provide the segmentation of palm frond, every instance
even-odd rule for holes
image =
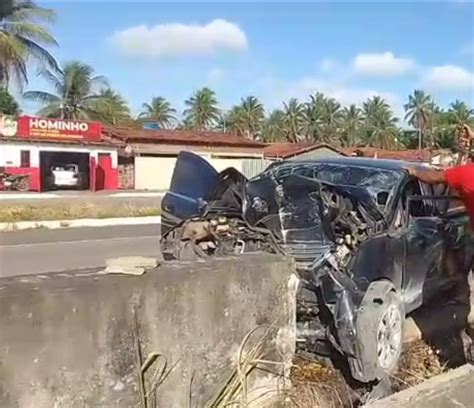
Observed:
[[[50,104],[51,103],[59,103],[61,102],[61,98],[56,95],[43,91],[28,91],[24,93],[23,94],[23,98],[33,101]]]
[[[28,52],[28,53],[41,62],[45,64],[55,71],[60,72],[59,66],[55,58],[45,49],[39,45],[35,42],[25,37],[16,37],[16,40],[22,44]]]

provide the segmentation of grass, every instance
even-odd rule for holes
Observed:
[[[424,381],[441,374],[447,370],[446,366],[441,362],[437,352],[423,341],[420,341],[413,344],[402,354],[397,372],[392,376],[392,385],[394,389],[394,392],[400,391],[414,386]]]
[[[5,222],[10,223],[22,221],[68,220],[89,218],[98,219],[124,217],[134,217],[155,216],[160,215],[160,207],[140,206],[126,204],[118,205],[100,206],[88,203],[70,204],[64,204],[57,204],[49,206],[40,206],[30,205],[0,206],[0,222]]]
[[[276,406],[276,408],[345,408],[354,407],[351,402],[347,386],[340,372],[332,368],[326,367],[316,362],[301,359],[295,362],[295,366],[292,370],[292,381],[293,387],[284,394],[283,402]],[[393,392],[397,392],[414,386],[424,381],[441,374],[448,369],[441,363],[436,351],[424,342],[420,341],[411,345],[408,349],[403,352],[398,369],[391,379]]]

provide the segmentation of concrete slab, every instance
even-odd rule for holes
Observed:
[[[474,366],[470,365],[466,365],[461,367],[427,381],[417,386],[395,394],[387,398],[365,405],[366,408],[446,408],[450,407],[469,408],[474,407]]]
[[[296,321],[295,299],[298,280],[294,274],[294,266],[289,259],[259,254],[250,254],[237,257],[193,262],[165,263],[141,276],[99,274],[100,270],[88,270],[0,279],[0,408],[80,408],[128,408],[140,406],[140,397],[150,395],[149,406],[154,395],[156,406],[172,408],[203,407],[215,399],[229,383],[239,387],[242,374],[246,377],[246,393],[242,391],[241,397],[255,402],[254,407],[263,408],[263,399],[275,396],[284,376],[289,374],[294,353]],[[254,359],[260,360],[258,369],[252,370]]]

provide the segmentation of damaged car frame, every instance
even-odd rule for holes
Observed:
[[[165,259],[191,259],[231,255],[260,251],[282,254],[294,258],[301,280],[297,309],[299,348],[324,358],[343,357],[354,379],[363,383],[378,381],[394,372],[402,349],[404,317],[449,290],[467,275],[472,262],[472,252],[467,240],[469,224],[464,207],[443,185],[432,187],[410,177],[405,170],[406,163],[396,161],[339,157],[306,161],[293,160],[274,163],[260,175],[249,180],[232,167],[219,173],[203,158],[188,152],[180,152],[169,191],[162,200],[162,227],[161,249]]]

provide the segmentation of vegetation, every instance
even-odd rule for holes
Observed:
[[[112,125],[132,125],[133,120],[127,103],[120,94],[110,88],[100,90],[97,101],[91,103],[90,107],[91,111],[90,115],[92,119],[98,120],[104,123]]]
[[[336,146],[369,146],[388,149],[421,148],[440,148],[456,150],[459,132],[463,125],[474,125],[474,110],[464,102],[457,100],[446,110],[437,105],[431,96],[419,88],[410,95],[404,107],[405,111],[404,120],[410,129],[396,117],[387,101],[378,95],[370,98],[360,105],[343,106],[334,98],[319,92],[309,96],[305,102],[294,98],[282,102],[281,108],[268,112],[257,97],[252,95],[242,98],[240,103],[224,111],[219,105],[215,92],[207,87],[197,90],[184,102],[185,110],[178,113],[168,100],[160,96],[142,105],[142,111],[134,118],[126,101],[117,91],[110,88],[105,77],[96,75],[92,66],[78,61],[68,62],[61,69],[46,48],[57,44],[45,26],[54,19],[54,12],[36,5],[32,0],[2,0],[0,7],[0,88],[6,88],[12,79],[16,79],[20,85],[27,82],[27,65],[31,62],[40,63],[42,76],[52,86],[49,91],[29,91],[24,93],[25,98],[42,104],[39,115],[58,118],[99,120],[111,125],[141,126],[145,122],[152,122],[162,128],[186,129],[201,131],[220,131],[253,140],[319,143],[326,143]],[[16,114],[19,107],[6,91],[2,90],[0,94],[0,110]]]
[[[42,116],[69,119],[83,120],[92,119],[96,114],[95,109],[99,103],[107,103],[107,97],[100,91],[107,86],[107,82],[104,76],[96,76],[92,67],[78,61],[66,63],[60,72],[55,73],[50,70],[42,70],[41,75],[52,87],[55,93],[51,93],[46,91],[29,91],[24,93],[23,98],[44,103],[46,105],[37,113]]]
[[[176,120],[175,115],[176,111],[165,98],[161,97],[156,97],[152,99],[151,103],[144,103],[142,107],[143,107],[143,111],[138,116],[140,120],[146,121],[150,121],[155,123],[161,128],[171,128],[173,124]]]
[[[56,41],[44,25],[54,21],[55,13],[51,10],[37,6],[32,0],[2,0],[0,10],[0,85],[7,88],[13,79],[21,86],[28,82],[28,75],[27,64],[31,61],[54,71],[59,69],[56,61],[46,48],[57,45]]]
[[[2,88],[0,86],[0,114],[11,115],[18,115],[20,112],[19,105],[15,99],[13,97],[7,90],[8,89]]]
[[[36,221],[65,220],[84,219],[89,218],[98,219],[124,217],[132,217],[153,216],[160,215],[160,209],[157,207],[131,205],[127,204],[117,205],[95,205],[84,202],[80,203],[67,203],[49,204],[48,206],[40,205],[0,205],[0,223],[10,223],[22,221]]]
[[[209,130],[216,125],[220,118],[220,112],[215,92],[208,88],[204,87],[193,94],[185,103],[186,108],[183,113],[187,127],[191,127],[196,130]]]

